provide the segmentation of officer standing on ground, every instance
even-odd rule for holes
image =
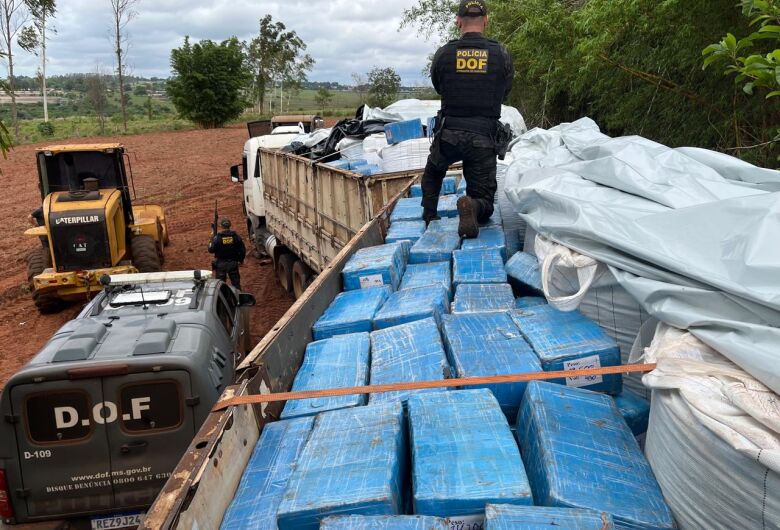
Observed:
[[[231,222],[228,218],[223,218],[220,223],[223,230],[214,236],[208,248],[209,253],[214,254],[215,258],[213,266],[217,279],[227,281],[228,275],[232,286],[241,291],[240,280],[240,273],[239,268],[245,259],[246,253],[245,245],[241,237],[235,232],[231,230]]]
[[[502,105],[512,88],[514,69],[510,55],[502,45],[482,36],[489,19],[485,0],[463,0],[458,8],[457,25],[461,32],[461,39],[451,41],[438,50],[433,59],[431,70],[433,86],[442,97],[442,109],[437,118],[436,133],[422,180],[424,218],[427,223],[436,218],[440,189],[448,168],[453,163],[462,160],[467,187],[467,195],[459,199],[457,205],[460,218],[459,233],[464,238],[478,237],[478,224],[487,222],[492,215],[495,195],[497,189],[496,174],[497,168],[496,155],[504,157],[512,131],[499,122]]]

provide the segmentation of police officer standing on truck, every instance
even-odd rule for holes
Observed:
[[[213,237],[208,249],[209,253],[214,254],[213,269],[218,280],[226,281],[229,275],[231,284],[240,291],[240,273],[239,268],[245,259],[246,253],[245,245],[241,237],[235,232],[231,230],[231,221],[224,217],[219,224],[224,229]]]
[[[462,160],[467,187],[467,195],[459,199],[457,205],[460,218],[459,233],[464,238],[478,237],[479,224],[487,222],[492,215],[496,190],[497,155],[503,159],[511,136],[511,129],[499,122],[503,103],[512,89],[514,70],[510,55],[503,45],[482,36],[489,19],[485,0],[462,0],[459,6],[457,24],[461,32],[461,39],[451,41],[438,50],[434,57],[431,68],[433,86],[442,97],[442,108],[437,118],[436,132],[422,180],[424,218],[427,223],[436,218],[440,189],[448,168],[452,163]]]

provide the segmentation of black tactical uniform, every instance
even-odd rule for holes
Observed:
[[[235,232],[230,229],[231,225],[229,220],[223,219],[221,223],[223,230],[212,239],[208,251],[216,256],[213,264],[213,268],[217,279],[227,281],[228,275],[233,286],[240,291],[240,274],[239,267],[244,261],[246,254],[246,247],[241,237]]]
[[[453,163],[462,160],[469,200],[459,200],[458,207],[462,222],[459,231],[463,237],[476,237],[477,223],[485,223],[491,216],[496,192],[497,148],[496,142],[502,105],[512,88],[514,69],[510,55],[502,45],[485,37],[480,33],[464,33],[460,39],[451,41],[438,50],[434,57],[431,70],[433,86],[442,97],[442,109],[438,119],[439,124],[422,181],[424,216],[426,221],[436,218],[440,189],[448,168]],[[482,16],[488,14],[483,2],[470,0],[461,3],[460,16]]]

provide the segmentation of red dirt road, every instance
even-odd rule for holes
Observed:
[[[130,153],[138,201],[160,204],[165,208],[172,243],[166,249],[166,270],[210,269],[211,257],[206,251],[213,214],[214,201],[218,199],[220,216],[230,216],[239,232],[243,233],[241,189],[229,181],[229,166],[240,162],[241,150],[247,138],[246,128],[237,126],[223,129],[157,133],[117,138],[92,138],[71,143],[122,142]],[[73,305],[58,315],[42,316],[38,314],[26,289],[26,255],[40,242],[22,235],[28,227],[27,217],[32,210],[40,206],[34,150],[44,144],[18,146],[5,161],[0,157],[2,191],[0,195],[0,280],[0,387],[39,350],[58,328],[78,313],[82,305]],[[271,267],[261,265],[251,255],[242,269],[242,288],[256,296],[258,303],[252,314],[252,336],[257,342],[292,305],[293,300],[278,286]]]

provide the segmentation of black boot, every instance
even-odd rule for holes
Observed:
[[[457,209],[460,217],[458,231],[460,237],[469,239],[478,237],[479,233],[479,228],[477,220],[477,215],[475,211],[475,205],[471,198],[467,196],[463,196],[458,199],[457,204]]]

